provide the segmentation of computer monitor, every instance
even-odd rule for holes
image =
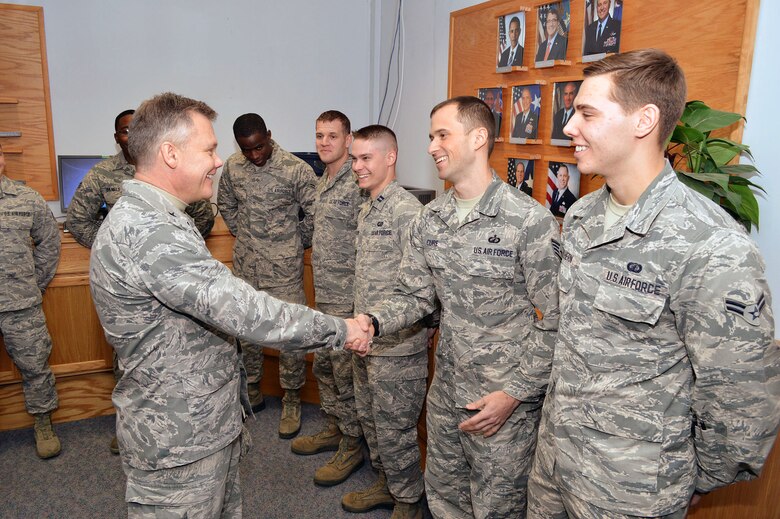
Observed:
[[[320,160],[318,154],[315,152],[292,152],[292,154],[301,159],[311,166],[318,177],[322,176],[324,172],[325,168],[325,164]]]
[[[62,212],[66,213],[71,200],[78,186],[85,175],[93,166],[108,157],[96,155],[60,155],[58,158],[58,176],[60,196],[60,204]]]

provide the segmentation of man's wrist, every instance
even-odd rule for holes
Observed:
[[[365,315],[371,319],[372,325],[374,328],[374,336],[378,336],[380,335],[380,331],[378,319],[372,314],[367,314]]]

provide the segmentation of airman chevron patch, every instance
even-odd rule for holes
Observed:
[[[748,323],[754,326],[758,326],[760,314],[766,303],[764,294],[762,293],[758,300],[754,303],[746,303],[733,299],[725,298],[725,307],[726,311],[736,314],[744,319]]]

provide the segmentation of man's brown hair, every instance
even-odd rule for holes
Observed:
[[[345,134],[349,134],[351,131],[351,125],[350,121],[347,116],[343,113],[337,110],[329,110],[322,113],[316,120],[316,122],[325,122],[340,121],[344,129]]]
[[[659,132],[659,143],[662,147],[672,133],[684,110],[687,90],[684,73],[674,58],[659,49],[642,49],[613,55],[593,63],[584,69],[584,78],[608,74],[612,80],[611,97],[613,101],[619,104],[625,113],[630,113],[647,104],[654,104],[660,109]]]
[[[487,130],[488,136],[488,156],[492,154],[495,138],[495,121],[491,109],[485,102],[474,96],[458,96],[444,101],[436,105],[432,110],[430,114],[431,118],[438,111],[443,108],[450,105],[455,105],[457,109],[457,119],[463,126],[467,133],[476,128],[483,127]]]

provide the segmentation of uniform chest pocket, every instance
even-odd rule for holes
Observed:
[[[594,303],[594,307],[599,310],[623,320],[635,323],[642,323],[653,326],[657,323],[664,309],[666,300],[664,297],[632,290],[615,286],[602,281],[598,289]]]
[[[29,231],[32,227],[33,221],[32,213],[25,211],[18,211],[15,213],[23,213],[10,215],[6,214],[0,214],[0,229],[10,232],[22,233],[29,237]]]

